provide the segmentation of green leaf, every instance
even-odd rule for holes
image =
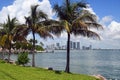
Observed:
[[[70,27],[69,23],[65,20],[64,21],[64,26],[67,32],[70,33]]]

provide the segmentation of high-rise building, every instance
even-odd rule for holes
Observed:
[[[87,46],[89,47],[83,46],[82,49],[85,50],[91,50],[92,49],[92,45]]]
[[[73,43],[74,42],[70,41],[70,49],[73,49]]]
[[[76,49],[76,42],[73,42],[73,49]]]
[[[60,49],[60,43],[56,43],[56,49]]]
[[[56,46],[59,47],[60,47],[60,43],[56,43]]]
[[[77,42],[77,48],[75,49],[80,49],[80,42]]]
[[[92,49],[92,45],[90,45],[89,48]]]

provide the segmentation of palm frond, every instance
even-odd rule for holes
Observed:
[[[32,27],[32,20],[30,16],[28,17],[24,17],[26,21],[25,23],[26,23],[28,27]]]
[[[73,31],[73,34],[76,36],[80,35],[86,37],[95,39],[99,39],[100,41],[100,36],[96,33],[90,30],[75,30],[77,31]]]
[[[84,2],[78,2],[77,5],[78,7],[85,8],[87,7],[87,4]]]
[[[53,11],[57,13],[57,15],[60,19],[61,20],[68,20],[68,15],[67,15],[65,6],[60,6],[57,4],[56,4],[53,9]]]
[[[38,16],[38,20],[41,19],[48,19],[48,18],[47,14],[40,10],[39,9]]]
[[[49,19],[47,19],[47,20],[39,22],[38,24],[42,24],[46,26],[53,25],[60,25],[60,21]]]
[[[96,16],[88,12],[89,13],[86,12],[85,14],[83,10],[79,16],[78,16],[77,20],[88,21],[96,22],[96,18],[97,20]]]
[[[87,36],[88,38],[99,39],[100,41],[100,36],[95,32],[89,30],[88,32],[87,30]]]
[[[34,5],[32,6],[31,7],[31,16],[34,20],[37,16],[37,12],[36,14],[37,7],[40,5]]]
[[[62,33],[64,29],[64,23],[63,25],[62,21],[50,20],[45,20],[47,21],[42,21],[38,24],[40,25],[44,25],[46,29],[46,30],[55,35],[60,36],[61,32]]]
[[[53,39],[53,36],[45,29],[47,28],[42,27],[40,29],[39,27],[37,31],[36,31],[38,35],[39,33],[39,36],[45,39],[48,37]]]
[[[4,46],[7,39],[7,35],[2,35],[4,36],[0,36],[0,46]]]
[[[68,32],[66,33],[70,33],[71,31],[70,26],[71,26],[65,19],[63,22],[65,30]]]
[[[72,30],[79,29],[77,28],[82,29],[87,29],[87,24],[86,24],[82,21],[76,20],[78,21],[74,21],[72,24]]]
[[[30,32],[30,30],[26,25],[22,24],[23,25],[18,25],[17,28],[15,28],[14,36],[13,41],[26,41],[26,38],[27,36]]]
[[[85,22],[86,25],[90,28],[100,29],[103,30],[103,28],[101,24],[94,22]]]
[[[0,36],[2,36],[6,34],[7,34],[5,29],[0,29]]]
[[[103,29],[102,25],[97,22],[97,18],[93,13],[92,15],[89,11],[83,10],[81,14],[78,18],[73,21],[73,22],[80,21],[84,22],[87,26],[89,28]]]
[[[81,12],[79,11],[83,9],[81,8],[86,8],[87,7],[86,3],[82,2],[77,2],[79,3],[75,3],[71,4],[72,12],[74,12],[76,15],[76,13],[79,14]]]

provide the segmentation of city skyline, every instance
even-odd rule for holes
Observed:
[[[88,4],[89,8],[87,8],[91,13],[96,14],[96,15],[98,18],[98,22],[102,24],[104,28],[104,30],[94,31],[96,32],[100,35],[101,39],[99,42],[99,40],[95,40],[91,39],[84,37],[86,38],[79,36],[77,37],[72,35],[71,38],[71,40],[76,41],[80,41],[81,43],[81,45],[89,45],[89,44],[93,45],[94,48],[112,49],[120,49],[120,20],[119,15],[120,17],[120,9],[119,11],[120,4],[119,6],[120,1],[119,0],[113,1],[115,0],[86,0],[86,1],[89,5]],[[20,22],[21,23],[25,23],[24,16],[28,16],[30,11],[30,6],[33,4],[40,4],[39,9],[43,10],[44,12],[48,14],[48,16],[50,19],[54,19],[58,20],[58,19],[52,11],[53,6],[54,4],[59,2],[60,6],[63,2],[63,0],[30,0],[2,0],[0,4],[0,23],[4,23],[6,21],[8,13],[9,15],[10,13],[10,17],[17,17],[17,18]],[[37,36],[36,34],[37,39],[39,42],[43,42],[45,44],[49,44],[60,41],[63,43],[61,44],[66,44],[66,40],[67,36],[66,32],[63,32],[61,36],[59,38],[55,36],[54,35],[54,40],[48,38],[47,40],[44,40]],[[27,39],[31,39],[32,37],[31,33],[27,38]],[[74,1],[78,1],[80,0],[76,0]],[[114,5],[116,6],[111,6]]]
[[[78,50],[82,49],[85,50],[89,50],[93,49],[92,46],[93,45],[80,45],[80,42],[78,42],[70,41],[70,49],[73,50]],[[45,45],[45,49],[54,50],[62,50],[67,49],[67,43],[66,45],[61,43],[62,42],[58,42],[53,44],[47,45]],[[93,48],[96,49],[98,48]],[[100,49],[100,48],[99,47],[99,49]]]

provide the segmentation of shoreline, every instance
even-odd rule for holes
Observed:
[[[100,80],[108,80],[106,78],[99,74],[97,75],[87,75],[90,76],[94,77]],[[3,60],[7,63],[9,63],[9,64],[18,66],[20,65],[16,65],[15,61],[13,60],[9,61],[11,62],[6,62],[6,60]],[[58,71],[61,72],[63,72],[58,70],[53,70],[53,68],[51,67],[47,67],[49,68],[42,68],[47,70],[57,71],[58,73]],[[42,67],[34,67],[36,68],[40,68]],[[76,74],[75,72],[74,74]],[[85,73],[84,75],[86,75]]]
[[[97,75],[92,75],[92,76],[101,80],[108,80],[106,78],[99,74]]]
[[[8,77],[11,76],[16,79],[23,80],[22,76],[23,77],[27,77],[23,79],[25,80],[29,80],[27,79],[34,80],[39,79],[44,80],[46,79],[51,80],[55,80],[59,79],[66,80],[72,80],[70,79],[75,80],[97,80],[97,78],[95,78],[95,77],[83,74],[68,74],[62,71],[46,70],[43,68],[38,67],[40,68],[37,67],[33,68],[34,67],[28,67],[16,66],[11,64],[11,65],[7,63],[4,63],[4,62],[0,60],[0,66],[1,70],[2,70],[4,71],[0,73],[0,78],[1,76],[3,80],[7,80],[10,78]],[[9,75],[9,76],[7,75],[3,74],[5,73],[8,73]],[[20,73],[26,73],[24,74],[18,74]],[[33,76],[28,75],[30,74]],[[2,77],[1,75],[2,73]],[[8,78],[6,78],[7,76]],[[12,74],[13,73],[15,74]]]

